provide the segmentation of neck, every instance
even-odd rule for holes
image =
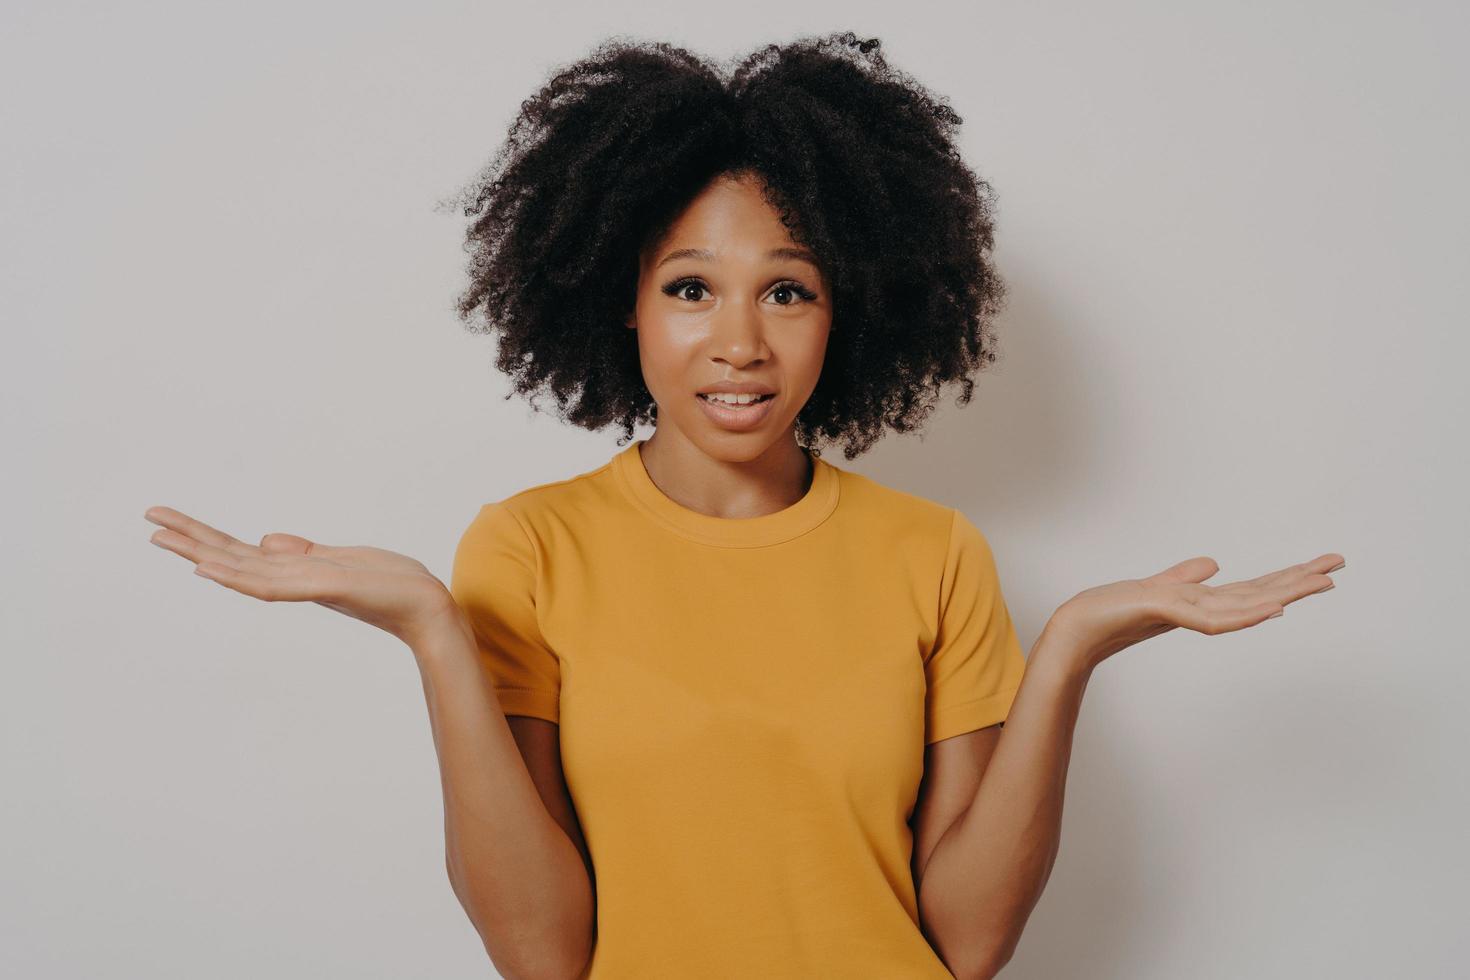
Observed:
[[[658,429],[639,447],[643,465],[651,480],[665,495],[686,508],[712,517],[737,519],[759,517],[785,509],[800,501],[810,489],[816,462],[796,443],[793,430],[772,444],[752,454],[742,447],[717,456],[682,435]]]

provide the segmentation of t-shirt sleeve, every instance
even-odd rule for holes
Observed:
[[[534,544],[519,520],[501,503],[485,503],[461,537],[454,558],[449,591],[471,624],[482,665],[489,675],[504,714],[543,718],[556,723],[559,719],[560,663],[541,635],[536,610],[537,559]]]
[[[961,512],[954,509],[941,585],[938,627],[933,647],[925,660],[926,692],[926,744],[1005,721],[1020,685],[1026,661],[1001,590],[993,554],[983,533]]]

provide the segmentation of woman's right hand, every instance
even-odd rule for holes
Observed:
[[[243,594],[268,601],[311,601],[387,631],[412,646],[431,629],[463,616],[448,590],[421,562],[397,553],[368,546],[326,546],[295,535],[277,532],[265,535],[255,547],[169,507],[149,507],[144,518],[162,527],[149,540],[195,563],[195,572]]]

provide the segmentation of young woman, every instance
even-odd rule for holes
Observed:
[[[155,543],[196,563],[197,573],[258,599],[314,601],[400,636],[419,663],[443,778],[449,879],[497,968],[508,978],[992,977],[1011,956],[1055,860],[1073,729],[1091,671],[1121,649],[1180,626],[1209,635],[1253,626],[1331,585],[1343,557],[1331,553],[1249,580],[1210,586],[1216,563],[1197,556],[1148,577],[1090,588],[1061,604],[1024,657],[982,532],[959,510],[885,486],[820,458],[819,442],[839,442],[854,459],[885,431],[916,429],[949,382],[969,401],[973,373],[995,358],[992,325],[1003,290],[992,266],[989,192],[954,150],[955,113],[850,33],[764,48],[726,72],[670,45],[611,42],[555,76],[524,106],[505,147],[465,200],[474,259],[460,314],[481,313],[498,335],[498,364],[524,396],[549,390],[567,421],[593,430],[622,426],[621,450],[602,466],[483,505],[462,535],[448,588],[417,561],[375,548],[327,546],[282,533],[250,546],[165,506],[149,509]],[[629,443],[637,423],[653,424],[652,437]]]

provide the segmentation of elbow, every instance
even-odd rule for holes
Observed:
[[[951,970],[957,980],[993,980],[1012,958],[1016,948],[1018,937],[1006,939],[1002,942],[990,943],[975,949]]]
[[[952,971],[956,980],[993,980],[1009,960],[1010,956],[996,956]]]
[[[540,917],[527,915],[525,906],[516,910],[522,914],[508,914],[503,901],[494,904],[477,898],[473,884],[451,872],[451,884],[496,972],[507,980],[580,980],[588,970],[596,938],[595,915],[590,888],[582,892],[584,900],[580,905],[556,900]]]
[[[487,944],[486,950],[497,973],[506,980],[578,980],[586,975],[588,961],[584,959],[568,960],[557,960],[541,951],[526,956],[515,956],[493,953]]]
[[[514,928],[509,930],[487,928],[471,917],[485,952],[496,972],[506,980],[579,980],[586,975],[591,956],[591,944],[563,941],[564,937],[537,935],[534,929]]]
[[[492,936],[488,930],[479,929],[485,951],[498,974],[506,980],[579,980],[587,975],[595,937],[580,936],[574,941],[568,933],[547,934],[544,930],[517,928]]]

